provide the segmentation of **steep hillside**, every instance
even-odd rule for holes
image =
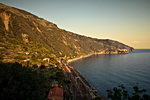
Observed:
[[[58,28],[56,24],[50,22],[36,16],[28,12],[12,7],[7,6],[2,4],[0,4],[0,54],[0,60],[2,60],[5,62],[11,62],[23,60],[33,58],[31,59],[35,61],[33,62],[41,62],[43,58],[48,57],[78,57],[82,55],[85,55],[90,54],[95,52],[99,52],[107,50],[111,50],[109,49],[110,47],[112,51],[117,49],[117,47],[113,45],[108,45],[108,44],[98,40],[94,40],[85,36],[83,36],[67,31],[63,29]],[[115,43],[117,44],[115,45],[121,45],[119,44]],[[37,59],[32,59],[35,58]]]
[[[112,40],[108,39],[94,39],[94,40],[102,43],[106,46],[107,45],[111,46],[122,49],[127,49],[129,51],[135,51],[135,49],[134,48],[124,44],[117,41]]]

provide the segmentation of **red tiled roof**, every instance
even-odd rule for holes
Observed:
[[[63,97],[63,89],[61,88],[56,87],[54,88],[49,91],[48,98],[54,95],[60,96]]]

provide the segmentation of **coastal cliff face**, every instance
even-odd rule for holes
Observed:
[[[93,39],[93,40],[103,43],[105,45],[113,46],[117,48],[123,49],[127,49],[127,51],[135,51],[135,49],[134,48],[120,42],[108,39]]]
[[[1,60],[5,62],[13,62],[23,60],[30,58],[34,55],[34,57],[38,59],[37,62],[46,57],[54,57],[58,58],[59,57],[74,58],[79,57],[83,55],[98,53],[103,51],[108,52],[114,52],[119,48],[125,48],[129,50],[134,50],[132,47],[132,49],[128,46],[124,45],[123,47],[119,42],[112,43],[108,42],[101,41],[103,40],[94,39],[84,36],[79,35],[75,33],[70,32],[63,29],[59,29],[57,25],[42,18],[40,18],[28,12],[12,7],[7,6],[3,4],[0,4],[0,46]],[[25,55],[28,51],[29,55]],[[113,44],[115,45],[110,45]]]

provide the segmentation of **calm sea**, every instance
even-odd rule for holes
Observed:
[[[72,66],[79,71],[80,71],[81,75],[83,75],[91,85],[92,87],[98,91],[98,93],[107,98],[107,94],[106,90],[109,89],[113,89],[113,87],[116,87],[121,84],[125,84],[124,85],[129,92],[130,94],[134,92],[133,91],[132,87],[136,85],[139,83],[138,85],[140,89],[146,89],[148,94],[150,95],[150,49],[136,49],[136,51],[133,51],[128,54],[114,55],[95,55],[85,58],[72,62],[69,64]]]

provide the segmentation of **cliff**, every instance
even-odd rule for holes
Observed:
[[[120,49],[127,49],[129,51],[135,51],[135,49],[134,48],[120,42],[108,39],[93,39],[96,41],[103,43],[105,45],[113,46]]]

